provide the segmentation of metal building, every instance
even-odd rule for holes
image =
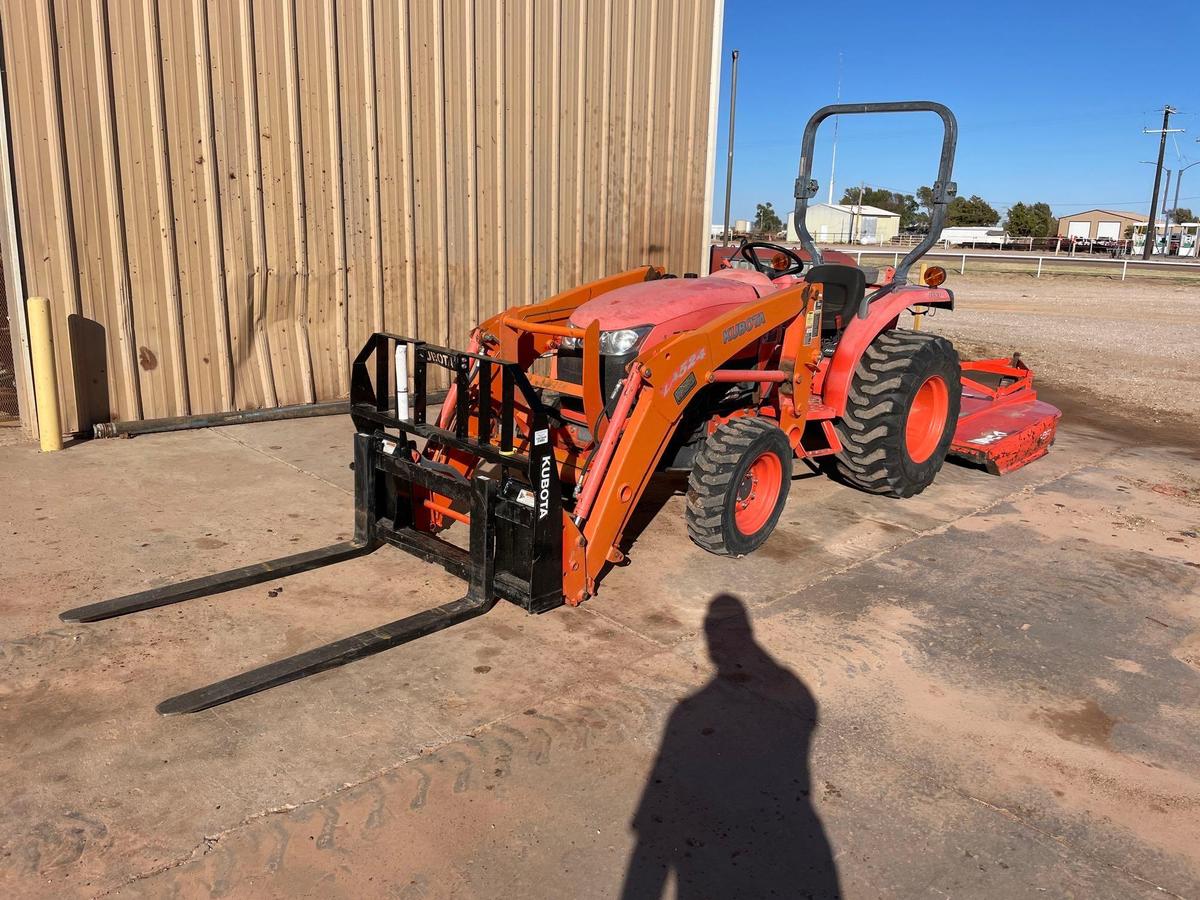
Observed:
[[[1058,223],[1058,235],[1062,237],[1080,238],[1090,240],[1123,240],[1126,236],[1126,232],[1138,226],[1146,226],[1147,216],[1143,214],[1099,209],[1093,209],[1059,217]]]
[[[827,243],[886,244],[899,233],[900,215],[891,211],[871,206],[847,204],[814,203],[807,208],[806,223],[816,242]],[[793,211],[787,218],[787,235],[789,241],[799,241]]]
[[[0,235],[21,418],[35,431],[21,297],[51,297],[65,428],[79,432],[93,423],[303,403],[346,396],[349,361],[370,332],[384,329],[461,346],[472,323],[507,306],[526,303],[578,282],[648,261],[679,270],[701,270],[709,231],[722,0],[0,0],[4,77],[0,126]]]

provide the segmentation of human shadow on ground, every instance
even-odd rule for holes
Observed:
[[[673,874],[679,900],[723,898],[838,898],[839,882],[828,839],[810,798],[809,748],[817,720],[817,702],[797,675],[777,663],[755,640],[743,601],[725,593],[711,600],[705,623],[709,654],[718,671],[704,687],[679,702],[669,718],[659,752],[632,824],[636,839],[621,895],[624,900],[656,900]]]

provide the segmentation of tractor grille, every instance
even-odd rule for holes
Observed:
[[[602,368],[601,379],[602,392],[607,402],[611,400],[614,388],[624,375],[628,364],[637,356],[636,351],[618,356],[601,355]],[[582,349],[559,348],[557,355],[557,363],[558,379],[573,384],[582,384]]]

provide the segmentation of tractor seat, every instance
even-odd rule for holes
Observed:
[[[823,264],[811,268],[805,275],[805,280],[810,283],[821,284],[823,288],[822,332],[827,334],[841,331],[856,313],[865,294],[867,283],[865,273],[855,266],[832,264]]]

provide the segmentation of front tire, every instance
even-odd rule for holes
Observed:
[[[898,329],[880,333],[860,358],[850,386],[845,413],[836,426],[843,448],[837,457],[837,469],[842,478],[865,491],[904,498],[920,493],[930,484],[944,463],[959,415],[961,396],[961,367],[958,355],[950,341],[935,335]]]
[[[708,437],[694,459],[688,487],[686,517],[689,536],[701,548],[718,555],[743,556],[757,549],[773,533],[786,501],[790,486],[793,452],[787,437],[772,421],[755,417],[741,417],[722,424]]]

